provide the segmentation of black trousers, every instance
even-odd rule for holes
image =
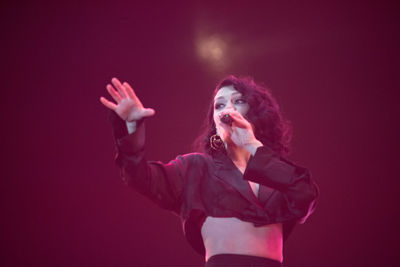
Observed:
[[[212,256],[206,263],[204,267],[281,267],[283,266],[281,262],[274,260],[262,257],[245,255],[233,254],[220,254]]]

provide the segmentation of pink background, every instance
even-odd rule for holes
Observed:
[[[114,153],[113,140],[105,109],[97,98],[106,95],[105,85],[114,76],[131,83],[145,106],[154,108],[158,114],[147,121],[148,158],[167,161],[179,154],[190,152],[190,144],[197,134],[213,89],[219,79],[228,73],[250,75],[269,86],[281,105],[284,113],[293,122],[294,136],[290,159],[310,169],[321,190],[321,195],[318,208],[305,224],[297,227],[285,245],[285,267],[310,266],[395,266],[395,257],[399,247],[399,217],[398,134],[397,91],[399,87],[398,28],[399,5],[394,1],[264,1],[236,4],[196,1],[151,3],[110,1],[106,4],[94,1],[8,2],[2,3],[0,12],[2,83],[1,112],[2,168],[0,200],[0,266],[203,266],[203,259],[193,251],[183,238],[179,218],[161,210],[122,183],[113,161]],[[196,44],[211,37],[224,41],[227,64],[219,68],[199,57]]]

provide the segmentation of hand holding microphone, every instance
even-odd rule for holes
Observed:
[[[222,122],[230,126],[232,126],[233,119],[232,118],[230,114],[222,114],[222,116],[220,116],[220,118],[221,122]]]
[[[237,111],[226,113],[222,113],[218,116],[221,122],[221,128],[218,130],[221,134],[221,138],[229,145],[231,142],[238,146],[248,149],[251,154],[254,154],[257,147],[263,144],[255,138],[252,125]]]

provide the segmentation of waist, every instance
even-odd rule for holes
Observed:
[[[283,258],[282,248],[283,250],[282,224],[272,224],[259,227],[255,227],[252,223],[242,221],[236,218],[223,218],[207,217],[201,228],[201,232],[203,239],[206,255],[206,261],[213,256],[221,254],[235,254],[255,256],[272,259],[277,261],[282,262]]]

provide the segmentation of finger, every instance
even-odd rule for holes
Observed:
[[[142,111],[144,117],[149,117],[154,115],[155,114],[155,110],[151,108],[147,108]]]
[[[120,81],[116,78],[112,78],[112,80],[111,81],[114,86],[118,91],[118,93],[122,96],[120,97],[125,98],[127,97],[123,86]]]
[[[232,121],[233,122],[229,125],[232,127],[232,126],[236,126],[245,127],[245,124],[244,126],[242,117],[239,116],[235,114],[235,111],[231,111],[227,112],[224,112],[219,115],[221,121],[222,117],[229,116]]]
[[[242,115],[240,112],[233,110],[229,112],[229,115],[233,116],[231,117],[238,120],[246,120]]]
[[[123,83],[125,84],[123,84],[126,89],[126,91],[129,97],[132,98],[139,107],[143,107],[143,105],[130,85],[126,82]]]
[[[113,85],[107,84],[106,88],[109,93],[112,97],[117,103],[121,102],[121,98],[120,94],[116,91],[115,90],[112,86]]]
[[[250,123],[238,112],[231,112],[230,115],[232,117],[234,125],[241,128],[248,128],[250,127]]]
[[[123,85],[126,89],[127,95],[131,98],[139,103],[140,103],[140,100],[139,100],[131,86],[126,82],[124,82]]]
[[[123,94],[124,98],[130,98],[127,92],[127,90],[125,86],[123,85],[122,84],[121,90]]]
[[[115,110],[117,107],[117,105],[116,105],[110,101],[103,97],[100,97],[100,101],[103,105],[112,110]]]

